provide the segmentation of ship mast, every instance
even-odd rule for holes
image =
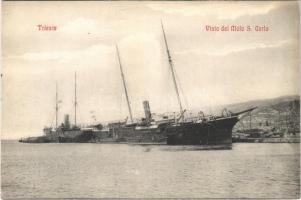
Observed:
[[[56,112],[56,117],[55,115],[56,121],[55,126],[56,130],[58,126],[57,127],[58,121],[58,108],[59,110],[58,105],[58,94],[57,89],[58,91],[57,87],[58,89],[57,84],[56,82],[56,99],[55,100],[56,104],[55,108]]]
[[[76,71],[75,73],[75,94],[74,98],[75,96],[74,105],[74,117],[75,115],[74,120],[75,126],[76,128],[77,120],[76,122],[77,112],[77,84],[76,79],[77,81],[76,76]]]
[[[162,21],[161,20],[161,25],[163,33],[164,39],[165,44],[168,57],[168,59],[170,67],[172,74],[173,81],[175,89],[177,95],[178,105],[179,103],[180,112],[181,116],[183,114],[183,110],[180,97],[177,84],[175,76],[174,68],[172,60],[170,54],[167,41],[165,34],[165,33]]]
[[[129,99],[127,89],[124,75],[120,59],[118,47],[116,44],[116,49],[119,63],[121,74],[123,82],[123,84],[125,92],[127,102],[129,114],[130,116],[131,123],[133,123],[132,112]]]

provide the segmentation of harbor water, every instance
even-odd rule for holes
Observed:
[[[2,153],[1,171],[2,175],[1,182],[2,191],[1,195],[3,199],[8,198],[140,198],[239,198],[298,198],[300,194],[300,164],[299,144],[279,143],[275,144],[253,143],[235,143],[232,150],[201,150],[196,147],[153,145],[101,144],[27,144],[14,141],[2,141],[1,145]]]

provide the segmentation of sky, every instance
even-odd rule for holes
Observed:
[[[2,7],[2,138],[7,139],[41,135],[44,126],[55,125],[55,95],[57,82],[60,103],[59,118],[60,123],[64,114],[70,114],[70,120],[74,121],[74,73],[77,72],[77,99],[78,103],[77,122],[86,124],[105,121],[125,119],[128,113],[116,51],[116,44],[119,48],[121,62],[123,67],[134,117],[143,117],[142,101],[149,100],[151,109],[154,113],[179,112],[162,33],[161,20],[163,23],[180,90],[182,102],[186,109],[195,110],[252,100],[299,94],[299,14],[298,3],[294,1],[267,1],[227,2],[193,1],[160,2],[150,1],[136,2],[118,1],[108,2],[82,1],[70,2],[14,2],[4,1]],[[227,31],[206,31],[206,26],[250,26],[252,31],[237,32]],[[56,31],[39,31],[38,25],[56,26]],[[255,26],[268,26],[268,31],[255,31]]]

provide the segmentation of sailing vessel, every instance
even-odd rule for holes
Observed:
[[[220,145],[231,148],[232,142],[232,130],[234,126],[239,120],[239,115],[253,110],[253,108],[236,113],[224,110],[220,116],[205,116],[203,112],[199,112],[199,116],[194,118],[185,118],[185,110],[182,106],[181,98],[180,97],[173,64],[169,50],[164,28],[161,21],[162,31],[169,65],[179,108],[179,112],[178,116],[174,117],[163,116],[159,119],[155,119],[152,115],[148,101],[143,101],[143,105],[145,116],[138,122],[134,122],[126,81],[123,71],[122,63],[120,58],[118,46],[116,44],[116,51],[124,90],[126,98],[129,115],[129,119],[121,122],[108,123],[105,127],[101,124],[84,129],[80,129],[76,124],[76,109],[77,105],[76,94],[76,73],[75,76],[75,94],[74,111],[75,119],[74,126],[70,126],[69,115],[65,115],[65,122],[59,126],[57,125],[58,105],[58,99],[56,91],[56,126],[54,129],[50,127],[44,129],[44,136],[33,138],[22,139],[21,142],[88,142],[111,143],[127,143],[150,144],[186,145],[198,145],[209,146]]]
[[[162,143],[170,145],[224,145],[231,146],[232,142],[232,130],[235,124],[238,122],[240,114],[253,110],[254,108],[237,113],[228,112],[223,112],[223,115],[219,116],[212,116],[206,117],[203,115],[193,119],[186,119],[184,113],[187,111],[183,109],[179,93],[173,64],[169,50],[164,28],[161,21],[161,24],[169,65],[171,72],[174,87],[176,94],[179,107],[179,115],[175,118],[167,118],[159,120],[154,120],[152,117],[148,100],[144,101],[143,104],[145,114],[145,118],[142,118],[140,123],[134,123],[133,121],[132,112],[125,79],[117,45],[116,48],[124,90],[127,102],[130,120],[129,122],[109,124],[109,131],[111,134],[114,142],[145,143]]]
[[[92,126],[88,128],[79,128],[77,125],[77,92],[76,73],[75,71],[75,75],[74,106],[74,123],[72,126],[69,119],[69,115],[67,113],[64,117],[64,122],[59,125],[58,126],[58,121],[59,105],[60,101],[58,99],[58,92],[57,85],[56,83],[55,106],[55,127],[45,127],[43,130],[44,134],[43,136],[23,138],[20,139],[19,142],[30,143],[69,143],[73,142],[77,143],[88,142],[92,141],[95,136],[95,132],[99,132],[98,126]]]

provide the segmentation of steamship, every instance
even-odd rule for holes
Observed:
[[[109,143],[127,143],[150,144],[185,145],[223,145],[231,147],[232,143],[232,129],[239,120],[239,116],[243,113],[252,111],[254,108],[235,113],[228,111],[225,109],[220,116],[206,116],[200,111],[197,117],[189,118],[185,116],[186,109],[183,109],[178,89],[178,84],[175,77],[175,73],[162,21],[161,24],[165,47],[174,87],[179,107],[178,115],[174,116],[168,116],[164,115],[156,119],[152,115],[148,101],[143,102],[145,117],[137,121],[133,119],[131,106],[122,65],[119,54],[118,46],[116,44],[116,52],[118,59],[123,86],[126,98],[129,115],[126,120],[122,121],[109,123],[105,125],[99,124],[83,128],[76,127],[76,73],[75,76],[75,122],[73,126],[70,125],[69,116],[65,115],[65,122],[61,125],[57,127],[57,113],[56,116],[56,128],[44,128],[44,136],[21,139],[20,142],[86,142]],[[56,93],[56,114],[58,110],[57,91]]]

